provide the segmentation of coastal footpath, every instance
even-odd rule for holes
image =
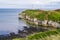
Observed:
[[[58,10],[47,11],[43,10],[27,10],[23,11],[20,15],[19,13],[19,18],[22,19],[23,19],[28,23],[31,25],[38,26],[43,25],[41,26],[49,27],[60,28],[60,11]]]

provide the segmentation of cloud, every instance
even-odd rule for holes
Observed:
[[[50,7],[51,8],[56,6],[56,9],[57,7],[60,7],[60,0],[0,0],[0,8],[32,8],[32,7],[35,7],[35,8],[46,8],[46,7]],[[38,5],[36,6],[36,5]],[[54,6],[54,5],[56,5]]]
[[[59,2],[60,0],[0,0],[0,3],[9,4],[38,4],[42,5],[49,4],[51,2]]]

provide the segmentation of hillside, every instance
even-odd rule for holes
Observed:
[[[26,10],[21,13],[23,14],[18,15],[25,20],[25,21],[31,25],[36,26],[37,25],[42,26],[38,24],[42,24],[38,22],[42,22],[43,20],[43,23],[48,24],[50,23],[48,22],[51,22],[49,27],[50,27],[54,28],[50,25],[53,25],[55,28],[54,29],[42,32],[34,33],[30,35],[25,38],[17,38],[12,40],[60,40],[60,9],[56,9],[58,10],[52,10],[48,11],[42,10]],[[57,26],[58,28],[59,29],[56,28]],[[44,27],[46,27],[45,25]],[[47,22],[46,23],[46,21],[47,21]]]
[[[25,21],[31,25],[35,25],[40,26],[38,25],[46,26],[59,27],[60,27],[60,12],[56,10],[44,11],[46,10],[26,10],[24,11],[23,11],[21,15]],[[19,16],[20,16],[20,15],[19,14]]]
[[[37,33],[27,37],[27,40],[60,40],[60,29],[56,30],[55,30],[43,32]]]
[[[48,18],[48,20],[59,21],[60,21],[60,15],[59,17],[60,13],[59,10],[51,11],[38,10],[26,10],[21,13],[24,13],[30,17],[33,18],[38,18],[40,20],[44,20]],[[47,17],[46,18],[46,16],[47,16]]]
[[[17,38],[12,40],[60,40],[60,29],[57,30],[55,30],[43,32],[36,33],[26,37],[27,38]]]

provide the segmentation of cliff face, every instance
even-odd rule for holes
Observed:
[[[25,19],[31,24],[40,25],[47,26],[60,27],[60,23],[59,25],[60,19],[60,12],[56,11],[49,11],[37,10],[25,10],[25,12],[24,10],[20,16],[21,18]]]

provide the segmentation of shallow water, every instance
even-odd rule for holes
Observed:
[[[0,36],[2,34],[6,34],[12,32],[13,32],[17,33],[18,29],[22,30],[24,25],[25,25],[27,24],[23,21],[18,19],[18,14],[23,10],[21,9],[17,10],[19,9],[0,9]]]

